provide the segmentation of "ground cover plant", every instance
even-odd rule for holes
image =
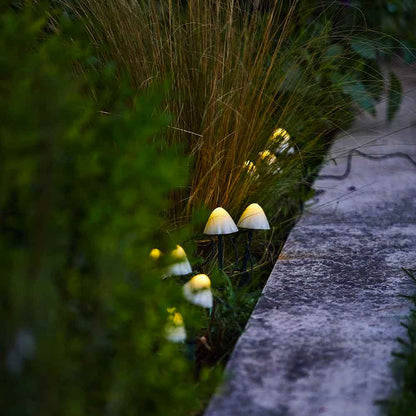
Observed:
[[[302,2],[266,2],[260,7],[245,1],[145,1],[133,2],[80,0],[48,3],[30,8],[16,1],[2,6],[1,47],[2,134],[1,139],[1,267],[7,277],[2,283],[3,339],[1,349],[6,367],[1,405],[13,414],[55,413],[60,414],[188,414],[199,411],[214,387],[218,374],[210,369],[226,361],[253,308],[273,262],[305,200],[313,194],[309,186],[335,132],[347,127],[358,111],[372,111],[385,86],[391,91],[391,116],[398,107],[399,89],[396,81],[386,83],[377,66],[371,44],[361,42],[358,52],[334,25],[331,16]],[[250,202],[261,203],[273,227],[271,233],[257,232],[252,245],[254,268],[250,276],[234,267],[234,249],[227,239],[224,270],[218,269],[209,238],[201,234],[211,209],[223,205],[236,220]],[[182,297],[182,287],[192,275],[169,276],[173,261],[184,260],[180,250],[170,255],[177,243],[184,246],[195,273],[209,274],[214,301],[212,309],[193,305]],[[235,242],[240,253],[244,251],[247,236],[241,233]],[[187,341],[178,345],[165,339],[183,340],[182,323],[186,328]]]
[[[397,383],[397,389],[385,404],[385,413],[389,416],[414,416],[416,407],[416,308],[416,294],[406,297],[412,304],[411,312],[406,322],[402,323],[406,330],[407,335],[406,339],[399,338],[400,348],[393,354],[396,357],[394,365],[395,376]],[[404,272],[416,283],[415,270],[404,269]]]

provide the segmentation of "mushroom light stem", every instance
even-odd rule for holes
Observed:
[[[204,234],[211,235],[218,235],[218,266],[221,270],[223,269],[224,249],[223,235],[231,234],[239,231],[236,225],[228,212],[224,208],[218,207],[213,210],[207,222],[204,230]]]
[[[248,261],[250,261],[251,262],[251,266],[252,268],[252,261],[250,249],[251,247],[253,234],[253,230],[249,230],[247,240],[246,248],[243,259],[242,263],[242,267],[241,271],[244,271],[244,273],[247,269]]]
[[[218,237],[218,264],[220,269],[223,270],[224,256],[224,248],[223,237],[224,236],[220,235]]]
[[[242,271],[247,271],[247,266],[249,260],[252,266],[251,252],[250,251],[253,235],[253,230],[269,230],[270,228],[267,218],[263,210],[260,205],[256,203],[251,203],[245,210],[241,216],[238,222],[238,227],[248,229],[248,236],[246,248],[242,264]]]

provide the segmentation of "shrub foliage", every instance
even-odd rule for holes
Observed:
[[[0,195],[1,345],[2,367],[0,408],[5,415],[79,415],[180,414],[187,409],[197,407],[200,394],[196,394],[192,365],[178,346],[165,340],[166,307],[176,306],[186,316],[186,306],[177,287],[162,280],[149,262],[149,251],[154,246],[161,223],[160,213],[167,208],[169,190],[186,183],[183,159],[167,146],[160,152],[167,116],[156,116],[162,92],[146,92],[136,97],[121,83],[115,84],[112,65],[102,66],[74,37],[73,24],[37,4],[22,10],[2,6],[0,21]],[[57,20],[62,27],[69,26],[66,32],[57,29]],[[152,139],[157,134],[159,146]]]

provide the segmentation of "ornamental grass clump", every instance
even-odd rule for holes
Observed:
[[[195,209],[201,206],[212,209],[218,206],[227,206],[232,217],[237,215],[248,202],[268,193],[280,179],[289,187],[302,181],[301,175],[292,172],[303,168],[312,150],[315,158],[328,135],[347,119],[345,113],[349,103],[339,95],[323,77],[318,81],[317,73],[328,64],[323,57],[331,42],[329,27],[315,25],[307,37],[302,28],[302,38],[296,41],[298,35],[297,22],[302,11],[295,2],[270,1],[267,6],[257,6],[241,0],[198,0],[157,2],[152,0],[132,2],[85,0],[75,0],[72,9],[81,16],[102,59],[114,61],[119,68],[127,71],[134,86],[139,90],[156,82],[170,81],[169,91],[164,101],[164,109],[174,116],[172,122],[166,133],[167,142],[182,145],[190,159],[191,182],[188,187],[176,190],[171,196],[172,206],[166,220],[174,227],[187,222]],[[278,179],[270,173],[279,173],[277,169],[270,170],[263,175],[256,174],[254,164],[259,152],[267,149],[271,133],[282,125],[287,126],[302,154],[285,160],[285,155],[280,155],[278,162],[284,165],[287,175]]]

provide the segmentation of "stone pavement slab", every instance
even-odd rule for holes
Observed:
[[[408,315],[410,305],[397,295],[407,293],[414,288],[400,268],[416,266],[416,168],[408,160],[397,157],[376,161],[354,156],[350,175],[345,180],[327,179],[323,175],[341,175],[345,170],[349,150],[355,148],[374,156],[403,151],[416,159],[416,68],[396,68],[404,84],[406,95],[399,115],[391,125],[385,123],[383,103],[376,119],[363,117],[334,143],[321,174],[324,178],[316,181],[317,195],[291,233],[266,285],[244,333],[240,338],[227,366],[227,379],[207,410],[205,416],[316,416],[372,416],[381,413],[375,402],[386,398],[394,384],[390,367],[391,353],[397,346],[396,337],[404,333],[399,323]]]

